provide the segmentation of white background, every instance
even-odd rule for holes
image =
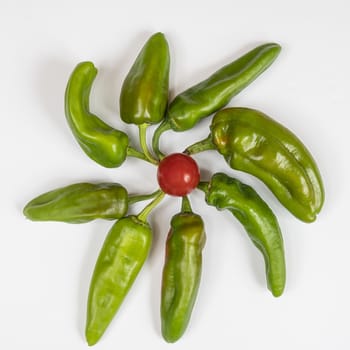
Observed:
[[[301,223],[283,208],[261,182],[247,175],[230,170],[221,156],[209,151],[195,156],[206,180],[214,171],[224,171],[253,186],[269,204],[278,217],[284,236],[287,264],[287,282],[285,293],[279,298],[274,298],[266,287],[262,256],[251,243],[242,228],[230,214],[207,207],[200,192],[195,191],[191,197],[193,209],[202,215],[206,223],[207,241],[204,253],[202,282],[190,325],[183,338],[171,346],[161,338],[159,313],[160,285],[165,239],[171,217],[179,211],[180,201],[167,197],[149,218],[154,228],[154,243],[149,259],[117,315],[96,349],[169,349],[215,348],[247,350],[350,349],[350,234],[348,229],[349,211],[349,156],[350,6],[348,1],[252,1],[138,1],[1,1],[0,5],[1,69],[0,91],[1,109],[1,148],[0,319],[0,348],[5,349],[86,349],[84,330],[86,301],[92,269],[102,243],[112,223],[100,220],[86,224],[35,223],[23,218],[22,210],[27,201],[46,191],[77,182],[115,181],[124,184],[131,193],[147,193],[156,189],[156,168],[136,159],[129,159],[118,169],[106,169],[94,163],[80,150],[67,125],[63,110],[63,99],[66,82],[74,66],[80,61],[91,60],[100,69],[91,95],[91,109],[108,123],[129,133],[137,146],[137,133],[133,126],[121,124],[118,114],[118,98],[122,81],[141,47],[152,33],[162,31],[167,37],[171,52],[171,96],[207,77],[212,72],[259,44],[272,41],[278,42],[284,48],[273,66],[231,102],[231,106],[247,106],[260,109],[286,126],[300,137],[315,157],[323,177],[326,191],[325,205],[316,222],[311,224]],[[162,149],[168,153],[182,150],[187,145],[208,135],[208,118],[194,130],[181,134],[167,133],[162,140]],[[134,206],[130,212],[135,214],[142,206]]]

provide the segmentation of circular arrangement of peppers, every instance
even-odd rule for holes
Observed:
[[[77,183],[42,194],[31,201],[24,208],[25,217],[35,221],[61,221],[71,223],[83,223],[96,219],[116,220],[109,232],[102,247],[92,276],[87,305],[86,338],[89,345],[97,343],[115,315],[147,258],[152,241],[152,230],[147,217],[166,194],[182,198],[181,211],[172,218],[166,244],[161,293],[161,326],[164,339],[173,343],[182,336],[188,325],[198,290],[201,276],[202,252],[206,240],[203,219],[193,212],[187,195],[196,188],[204,192],[206,203],[220,210],[226,209],[241,222],[253,243],[262,253],[265,261],[267,286],[275,297],[281,296],[285,286],[286,274],[283,239],[277,219],[269,207],[253,188],[223,173],[214,173],[209,182],[201,181],[198,166],[190,155],[207,150],[215,150],[222,155],[231,168],[248,173],[263,181],[281,203],[297,218],[305,222],[313,222],[320,211],[324,200],[324,191],[319,171],[309,151],[294,134],[276,121],[259,111],[247,108],[236,107],[222,109],[237,94],[271,65],[282,49],[278,44],[268,43],[257,47],[220,69],[203,81],[181,93],[168,104],[169,69],[170,62],[168,43],[161,32],[150,37],[141,50],[123,83],[120,98],[120,117],[124,122],[139,126],[140,150],[131,146],[127,134],[108,125],[89,110],[90,89],[98,71],[91,62],[79,63],[70,76],[65,93],[65,115],[73,134],[83,150],[92,160],[105,167],[119,167],[129,155],[157,165],[159,190],[149,194],[131,196],[120,183]],[[183,152],[165,156],[159,149],[160,137],[167,130],[179,132],[191,129],[201,120],[213,114],[208,137],[187,147]],[[128,206],[142,200],[152,200],[138,215],[128,215]],[[152,149],[147,146],[146,132],[147,126],[160,123],[153,134]]]

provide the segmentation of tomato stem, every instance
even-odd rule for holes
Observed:
[[[146,132],[149,125],[147,124],[142,124],[140,125],[139,126],[139,136],[140,144],[145,156],[149,162],[155,165],[158,165],[158,161],[152,156],[148,148],[147,143]]]
[[[158,190],[156,195],[153,201],[146,206],[137,216],[138,219],[144,222],[146,222],[148,217],[150,213],[161,201],[164,198],[165,194],[165,193],[160,190]]]

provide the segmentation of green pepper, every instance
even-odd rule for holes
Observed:
[[[28,218],[34,221],[58,221],[70,223],[84,223],[98,218],[111,220],[120,218],[124,216],[128,209],[128,194],[126,189],[118,183],[104,183],[98,184],[82,183],[75,184],[60,188],[54,190],[43,194],[30,201],[24,208],[24,215]]]
[[[91,281],[88,299],[86,329],[86,338],[89,345],[95,345],[103,334],[115,315],[135,280],[145,261],[149,253],[152,240],[152,232],[149,224],[135,216],[128,216],[117,221],[111,229],[106,238],[97,260]]]
[[[161,33],[156,33],[150,37],[140,52],[126,77],[121,89],[120,102],[120,114],[123,121],[127,123],[131,123],[139,125],[159,123],[164,117],[168,99],[169,72],[170,58],[168,45],[164,35]]]
[[[182,131],[190,129],[203,118],[208,116],[224,106],[236,95],[254,80],[271,65],[278,55],[281,49],[280,45],[273,43],[269,43],[257,47],[238,59],[220,69],[208,78],[178,95],[170,104],[168,112],[168,121],[172,130],[177,131]]]
[[[188,325],[197,295],[201,277],[202,263],[202,252],[206,238],[204,230],[204,224],[200,216],[188,210],[182,212],[174,216],[171,221],[171,226],[166,243],[166,252],[162,278],[161,305],[161,317],[162,335],[167,342],[175,342],[182,336]]]
[[[215,207],[219,210],[227,209],[239,220],[244,227],[253,243],[262,253],[265,260],[267,284],[273,295],[277,297],[283,293],[286,278],[284,249],[283,240],[277,219],[269,207],[256,192],[253,188],[241,182],[222,173],[215,173],[208,184],[203,182],[199,185],[200,189],[204,190],[206,202],[210,205]]]
[[[124,161],[127,155],[129,139],[126,133],[115,129],[110,126],[89,111],[89,98],[92,85],[98,71],[91,62],[83,62],[78,64],[71,75],[67,85],[65,96],[65,112],[68,123],[76,139],[86,154],[97,163],[108,168],[120,166]]]
[[[247,108],[230,108],[219,112],[214,116],[211,126],[211,141],[232,168],[250,173],[263,181],[290,212],[304,222],[311,222],[315,220],[322,207],[324,200],[324,192],[321,177],[316,164],[309,151],[293,133],[269,117],[259,111]]]

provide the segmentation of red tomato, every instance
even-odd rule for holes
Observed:
[[[180,153],[175,153],[170,155],[169,155],[162,159],[159,164],[157,176],[160,188],[167,194],[175,196],[184,196],[191,192],[198,184],[200,179],[200,174],[199,169],[195,161],[190,156]]]

